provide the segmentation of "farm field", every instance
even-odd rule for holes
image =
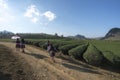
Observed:
[[[73,40],[57,39],[50,39],[52,40],[48,40],[59,50],[57,51],[60,51],[64,54],[71,55],[72,48],[75,52],[72,52],[72,56],[75,57],[77,52],[77,54],[81,54],[76,56],[83,57],[83,54],[88,50],[86,49],[90,46],[89,45],[91,45],[95,48],[97,48],[97,53],[98,52],[104,56],[107,60],[108,63],[109,61],[111,65],[115,65],[116,67],[116,63],[118,67],[120,63],[120,41],[104,40]],[[29,39],[28,41],[28,45],[29,44],[35,45],[44,49],[46,49],[45,45],[45,41],[46,42],[48,41],[45,39],[36,40],[32,39]],[[86,46],[85,50],[81,49],[78,48],[76,52],[74,49],[75,48],[78,46],[82,45],[83,43],[83,45],[90,44],[87,46]],[[94,50],[95,49],[91,50],[91,53],[89,54],[93,55],[92,57],[94,57],[93,52],[92,54],[93,51],[97,56],[100,56],[96,54],[96,52],[94,52]],[[87,60],[90,59],[92,59],[88,57],[90,56],[88,56]],[[80,45],[75,46],[73,45],[78,44]],[[80,50],[79,52],[77,51]],[[97,62],[96,59],[95,61]],[[89,55],[88,53],[87,55]],[[101,61],[100,59],[99,61]],[[81,52],[82,51],[84,52]]]
[[[116,55],[120,57],[120,41],[116,41],[104,40],[103,41],[101,40],[96,41],[98,40],[93,40],[89,42],[95,45],[95,46],[103,52],[106,51],[110,51],[114,53]]]
[[[56,47],[57,51],[57,52],[61,52],[66,55],[69,55],[79,59],[80,58],[82,58],[84,53],[86,52],[90,45],[91,45],[95,48],[97,48],[98,52],[101,52],[104,57],[113,64],[115,64],[117,60],[117,64],[120,64],[120,41],[104,40],[81,40],[65,39],[49,39],[50,42]],[[46,44],[45,43],[49,40],[47,39],[26,39],[26,44],[33,45],[39,47],[44,50],[48,49],[47,48]],[[15,42],[14,40],[6,39],[1,39],[0,41],[2,41]],[[81,48],[82,44],[83,46],[85,45],[87,46],[83,48],[85,49]],[[76,57],[76,53],[77,54],[81,54],[79,55],[77,55],[79,57]],[[93,51],[96,55],[96,51],[95,53],[93,48],[92,53]],[[74,49],[76,48],[78,47],[78,49]],[[74,51],[71,50],[73,49]],[[91,52],[90,54],[92,54]],[[93,55],[92,57],[94,57]]]

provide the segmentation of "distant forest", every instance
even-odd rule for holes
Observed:
[[[62,35],[60,36],[59,37],[57,33],[56,33],[53,35],[42,33],[19,33],[15,34],[11,32],[7,31],[0,31],[0,38],[3,39],[9,39],[13,36],[17,36],[15,35],[22,37],[20,38],[33,39],[59,39],[66,38]]]
[[[33,33],[18,33],[17,35],[24,38],[29,39],[57,39],[66,38],[62,36],[64,35],[58,36],[56,32],[55,35],[53,35],[42,33],[35,33],[37,34]]]

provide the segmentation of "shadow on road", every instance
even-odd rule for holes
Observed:
[[[34,53],[26,53],[24,54],[30,55],[36,58],[41,59],[48,58],[45,56],[40,54]]]
[[[79,62],[74,60],[71,58],[67,56],[67,57],[62,56],[58,57],[64,60],[68,61],[68,63],[70,63],[83,66],[83,67],[92,69],[94,68],[88,65],[84,64],[83,64]]]
[[[81,67],[69,64],[63,63],[62,65],[70,69],[73,69],[81,72],[85,72],[95,74],[102,74],[96,71],[94,71],[90,69],[85,68],[81,68]]]
[[[12,80],[11,75],[9,74],[5,74],[2,72],[0,72],[0,80]]]

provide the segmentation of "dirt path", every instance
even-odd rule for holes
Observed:
[[[16,56],[17,58],[18,56],[25,65],[26,62],[26,72],[30,71],[29,72],[29,76],[35,79],[31,79],[33,80],[120,80],[120,74],[104,70],[91,66],[81,62],[76,61],[66,57],[56,58],[54,59],[56,59],[56,63],[54,63],[50,61],[48,53],[45,51],[41,50],[38,48],[32,46],[28,46],[27,44],[25,52],[26,50],[26,53],[25,54],[20,52],[21,51],[16,51],[14,47],[16,45],[13,43],[8,43],[0,42],[0,44],[2,44],[10,48],[13,52],[12,54]],[[28,66],[30,67],[27,67]]]
[[[31,75],[27,73],[31,73],[29,69],[28,71],[28,67],[30,70],[30,66],[29,65],[25,66],[27,63],[23,62],[23,59],[17,56],[13,55],[13,53],[10,49],[5,46],[0,44],[0,80],[34,80],[29,76]]]

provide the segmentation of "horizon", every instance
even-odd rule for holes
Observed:
[[[120,15],[119,17],[120,11],[119,12],[120,6],[119,4],[120,2],[119,0],[88,0],[70,0],[72,1],[66,0],[62,0],[58,1],[54,0],[23,0],[25,1],[21,0],[0,0],[0,29],[1,31],[5,30],[10,31],[14,33],[40,33],[53,34],[57,33],[58,35],[71,36],[79,34],[84,36],[88,38],[104,37],[108,31],[112,28],[116,27],[120,28]]]
[[[60,34],[56,33],[51,34],[47,33],[34,33],[36,32],[31,33],[33,32],[25,33],[24,32],[22,33],[23,32],[15,33],[11,31],[5,30],[1,30],[3,31],[0,31],[1,32],[7,31],[5,32],[10,32],[16,35],[19,34],[42,34],[53,35],[57,34],[58,36],[62,36]],[[65,37],[70,37],[78,35],[83,36],[86,38],[101,38],[99,37],[87,37],[81,34],[76,34],[74,35],[66,35],[68,36],[62,35]],[[103,36],[100,37],[104,37],[106,34]]]

